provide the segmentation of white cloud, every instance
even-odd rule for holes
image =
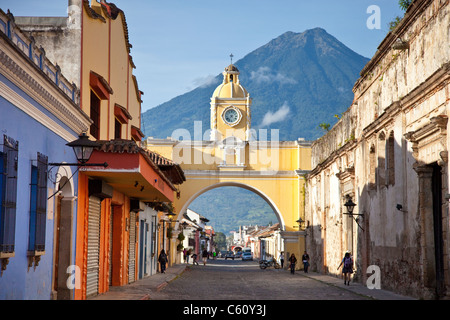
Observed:
[[[250,78],[258,83],[258,84],[263,83],[269,83],[278,82],[282,84],[295,84],[298,82],[294,79],[286,76],[286,75],[279,73],[273,73],[269,67],[261,67],[256,71],[252,71],[251,74]]]
[[[200,78],[198,78],[194,80],[194,84],[197,86],[204,87],[217,83],[217,81],[216,76],[212,75],[210,75]]]
[[[191,86],[187,87],[187,90],[191,91],[199,87],[202,88],[204,88],[210,85],[215,84],[219,84],[219,82],[214,75],[207,75],[209,76],[200,77],[193,80],[192,81]]]
[[[261,125],[258,127],[265,127],[270,125],[273,123],[280,122],[286,119],[286,118],[290,112],[290,109],[287,103],[288,102],[285,102],[280,109],[273,113],[271,111],[267,112],[264,116]]]

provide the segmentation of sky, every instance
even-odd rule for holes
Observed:
[[[230,62],[230,53],[234,55],[233,62],[237,62],[248,54],[288,31],[300,33],[312,28],[321,27],[354,51],[368,58],[373,57],[379,45],[388,32],[388,24],[394,17],[403,15],[397,0],[249,0],[109,0],[124,11],[128,26],[129,38],[132,45],[131,54],[136,67],[134,74],[137,78],[140,90],[144,92],[142,108],[143,112],[197,87],[221,73]],[[5,12],[9,9],[16,16],[67,16],[68,0],[0,0],[0,8]]]

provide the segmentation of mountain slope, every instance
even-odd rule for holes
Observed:
[[[259,196],[248,190],[237,187],[223,187],[211,190],[203,194],[193,201],[189,207],[192,210],[201,214],[210,220],[209,224],[213,226],[216,232],[223,232],[227,237],[230,231],[237,231],[240,225],[251,225],[266,226],[270,224],[274,224],[278,222],[276,215],[268,204]]]
[[[323,122],[333,124],[336,120],[333,115],[343,113],[350,105],[353,99],[352,87],[359,75],[360,71],[369,60],[351,50],[321,28],[317,28],[300,33],[287,32],[245,56],[234,64],[239,68],[241,83],[248,91],[253,99],[252,110],[252,128],[280,129],[280,140],[295,140],[300,137],[310,140],[314,140],[323,134],[317,126]],[[194,121],[202,121],[204,131],[210,128],[210,99],[214,89],[223,81],[220,73],[211,84],[197,88],[145,112],[142,116],[142,128],[145,135],[161,138],[171,136],[174,130],[180,128],[188,129],[193,137]]]

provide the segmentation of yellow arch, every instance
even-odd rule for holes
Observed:
[[[271,208],[277,217],[281,230],[285,231],[285,224],[283,216],[277,206],[265,193],[251,185],[240,182],[232,181],[226,182],[220,182],[210,185],[199,190],[186,201],[179,211],[180,214],[186,212],[190,204],[197,198],[204,193],[217,188],[224,187],[230,187],[228,186],[239,187],[251,191],[259,196],[264,199]],[[177,222],[177,228],[179,223]]]

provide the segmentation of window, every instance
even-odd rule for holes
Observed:
[[[394,154],[395,150],[395,145],[394,132],[392,131],[389,136],[388,140],[387,141],[386,155],[387,165],[387,180],[388,178],[387,184],[390,185],[394,185],[395,183],[395,158]]]
[[[386,182],[386,158],[385,160],[386,154],[386,142],[385,133],[381,132],[379,136],[378,147],[378,163],[377,167],[378,175],[378,184],[381,188],[381,186],[385,186]]]
[[[31,181],[30,204],[30,220],[29,243],[29,251],[36,252],[40,252],[45,251],[45,241],[46,219],[47,191],[47,167],[48,161],[47,157],[39,153],[38,152],[37,166],[32,165],[31,170]]]
[[[375,181],[376,171],[376,160],[375,147],[373,144],[370,146],[369,153],[369,188],[371,189],[375,189],[376,187]]]
[[[91,125],[90,130],[90,134],[95,138],[100,140],[100,100],[97,96],[93,91],[91,91],[90,106],[90,117],[93,122]]]
[[[4,135],[0,151],[0,195],[1,199],[0,216],[0,257],[6,257],[9,253],[12,257],[15,250],[15,230],[16,210],[17,188],[18,158],[18,142]]]
[[[121,123],[116,117],[115,119],[115,137],[113,138],[117,139],[121,139],[122,124]]]

